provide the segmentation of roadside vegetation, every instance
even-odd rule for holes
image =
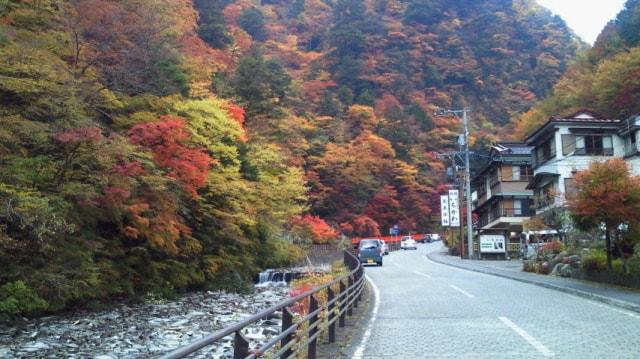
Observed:
[[[606,162],[593,162],[587,170],[575,174],[577,189],[575,194],[569,197],[567,213],[556,213],[553,218],[547,217],[547,222],[552,222],[561,230],[562,240],[546,243],[538,247],[533,258],[525,260],[523,270],[547,274],[588,279],[622,285],[640,287],[640,177],[631,174],[627,164],[622,159],[612,159]],[[539,226],[543,227],[548,226],[542,217]]]
[[[406,231],[423,230],[431,225],[446,167],[433,152],[448,150],[460,128],[457,118],[432,118],[434,108],[467,105],[476,107],[474,147],[481,152],[513,113],[525,111],[559,79],[581,44],[562,23],[532,2],[485,1],[459,4],[448,1],[338,0],[275,1],[217,0],[0,0],[0,273],[0,318],[32,316],[84,306],[96,307],[112,300],[141,298],[148,295],[171,297],[189,290],[212,288],[242,290],[260,269],[298,262],[310,242],[325,243],[342,234],[352,236],[378,235],[397,223]]]

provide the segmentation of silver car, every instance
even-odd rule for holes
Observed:
[[[404,236],[406,237],[402,237],[401,240],[400,248],[404,250],[409,249],[417,250],[417,248],[415,240],[413,240],[411,236]]]

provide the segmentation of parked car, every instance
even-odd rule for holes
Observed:
[[[435,233],[429,235],[431,239],[432,243],[433,241],[437,241],[441,240],[441,238],[439,234]]]
[[[384,255],[388,255],[389,253],[389,248],[385,241],[384,240],[380,240],[382,246],[383,254]]]
[[[358,258],[360,263],[367,264],[376,264],[382,267],[383,263],[383,257],[384,251],[380,239],[372,238],[370,239],[363,239],[359,242],[358,251]]]
[[[430,234],[426,234],[418,239],[417,242],[422,243],[431,243],[432,241],[431,235]]]
[[[417,250],[417,248],[415,240],[413,240],[411,236],[404,236],[406,237],[402,237],[401,240],[400,248],[404,250],[409,249]]]

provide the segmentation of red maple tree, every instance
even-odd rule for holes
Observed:
[[[631,226],[640,224],[640,178],[631,174],[628,166],[623,159],[616,158],[605,162],[593,162],[587,170],[579,172],[575,175],[575,180],[578,190],[576,194],[568,198],[569,208],[577,225],[583,228],[596,228],[603,224],[606,228],[607,266],[611,270],[611,234],[617,230],[623,223]]]
[[[155,162],[160,166],[169,170],[168,176],[181,182],[185,190],[197,199],[197,189],[201,187],[206,183],[208,172],[214,161],[202,148],[194,148],[188,147],[183,143],[191,136],[186,127],[184,119],[174,116],[166,115],[160,117],[160,121],[135,125],[129,132],[129,137],[132,142],[150,148],[153,152]]]

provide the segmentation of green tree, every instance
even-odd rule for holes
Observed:
[[[199,12],[198,25],[198,34],[203,40],[215,48],[224,49],[233,42],[233,39],[229,33],[226,23],[225,24],[222,11],[226,5],[230,4],[230,0],[195,0],[194,5]]]
[[[259,41],[265,41],[267,38],[267,32],[266,32],[264,16],[258,8],[253,7],[245,10],[237,20],[239,26],[249,34],[255,39]]]
[[[284,104],[291,81],[291,77],[287,74],[279,63],[273,60],[267,60],[260,54],[256,50],[253,53],[241,59],[230,81],[232,87],[235,94],[241,99],[243,104],[247,109],[248,114],[250,118],[260,114],[265,115],[276,115],[279,108]]]
[[[438,23],[442,18],[442,12],[437,1],[431,0],[414,0],[409,3],[404,14],[404,21],[408,23],[416,23],[424,25],[432,25]]]

